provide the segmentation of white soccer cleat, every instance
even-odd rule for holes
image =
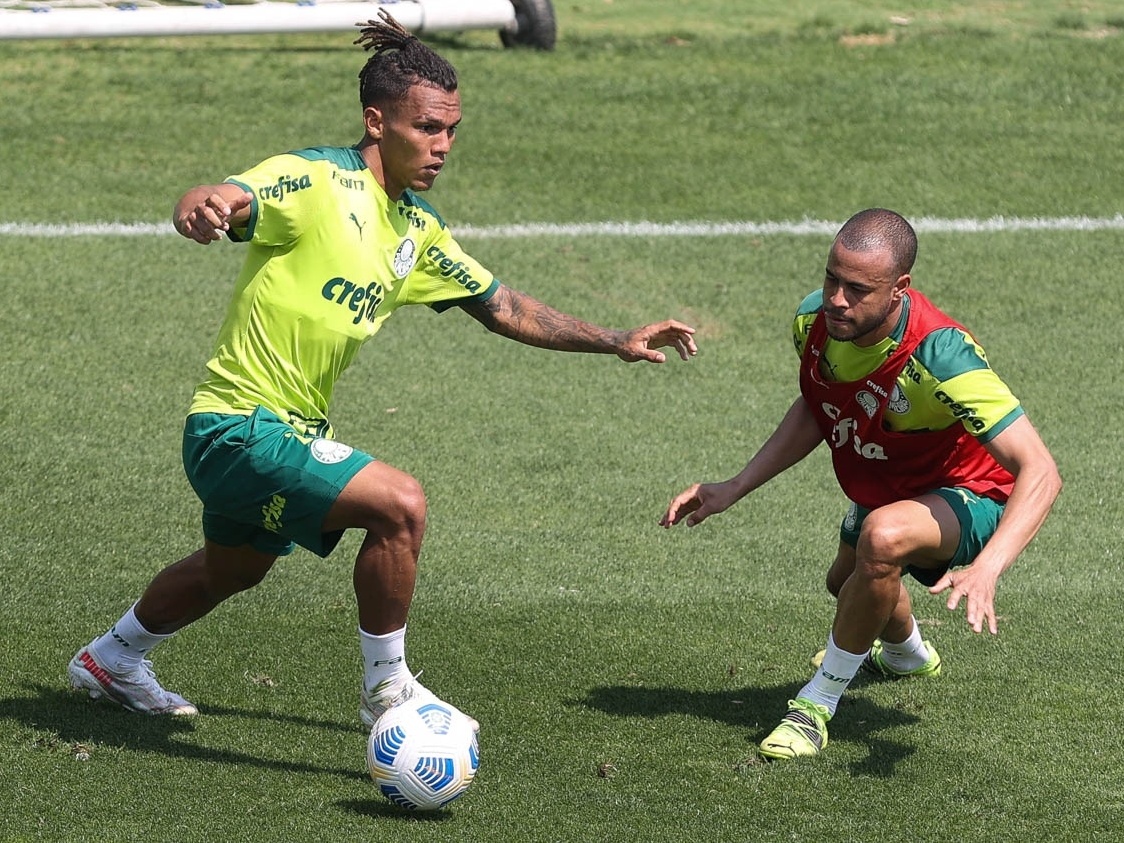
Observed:
[[[371,729],[381,716],[394,706],[409,701],[423,702],[428,701],[441,702],[445,705],[451,705],[440,699],[431,691],[419,682],[416,677],[408,676],[405,680],[397,679],[385,680],[369,690],[364,688],[361,693],[360,718],[365,727]],[[468,716],[473,732],[479,731],[479,722]]]
[[[157,682],[150,660],[142,660],[136,669],[126,674],[115,674],[98,663],[87,647],[79,651],[68,664],[68,673],[71,686],[76,690],[84,690],[94,699],[105,697],[131,711],[155,715],[190,716],[198,713],[196,706],[178,694],[166,690]]]

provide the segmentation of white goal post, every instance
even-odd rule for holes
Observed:
[[[227,5],[217,0],[193,0],[177,5],[141,0],[0,0],[0,39],[47,39],[346,31],[354,29],[356,23],[374,19],[382,7],[410,31],[419,34],[477,29],[496,29],[507,46],[522,45],[552,50],[555,37],[553,11],[548,0],[385,0],[371,3],[360,0],[299,0],[293,3],[270,0]]]

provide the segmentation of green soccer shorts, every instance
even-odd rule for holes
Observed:
[[[344,532],[322,533],[323,521],[345,485],[374,458],[333,439],[302,434],[268,410],[259,406],[250,416],[196,412],[186,419],[183,441],[183,462],[187,477],[203,504],[202,529],[208,540],[227,546],[251,545],[260,552],[281,556],[289,554],[296,543],[321,556],[328,556]]]
[[[935,585],[948,569],[970,564],[994,533],[1004,510],[1004,504],[976,494],[962,487],[943,487],[931,491],[948,503],[959,523],[961,535],[956,551],[946,568],[919,568],[908,565],[905,570],[915,579],[927,586]],[[856,546],[863,521],[871,510],[852,503],[840,527],[840,540],[852,547]]]

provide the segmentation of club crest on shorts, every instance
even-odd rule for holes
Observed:
[[[400,244],[394,256],[393,263],[393,269],[398,278],[403,278],[410,273],[415,263],[416,257],[416,245],[412,239],[406,238]]]
[[[339,463],[346,459],[352,454],[354,449],[350,446],[330,439],[318,438],[311,443],[310,448],[313,458],[322,463],[329,465]]]

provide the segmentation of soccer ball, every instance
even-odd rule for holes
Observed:
[[[410,810],[427,811],[439,809],[463,794],[472,782],[480,763],[477,736],[468,717],[452,705],[436,700],[406,702],[393,706],[375,724],[368,739],[367,759],[370,775],[385,796],[400,807]]]

